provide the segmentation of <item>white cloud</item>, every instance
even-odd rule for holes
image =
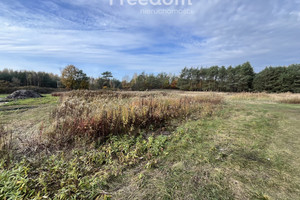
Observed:
[[[56,71],[66,64],[77,63],[83,67],[90,75],[103,69],[107,66],[114,66],[111,70],[124,74],[127,69],[130,74],[133,70],[152,72],[164,71],[169,72],[177,72],[185,66],[236,65],[249,60],[255,67],[257,71],[268,65],[284,65],[299,62],[300,47],[300,28],[299,1],[278,0],[254,1],[208,0],[193,1],[193,7],[187,6],[183,8],[193,9],[193,15],[143,15],[139,13],[141,6],[109,6],[109,1],[87,0],[88,1],[78,0],[71,1],[63,0],[50,0],[38,2],[32,0],[24,1],[12,1],[5,0],[0,3],[0,68],[4,66],[25,69],[29,66],[35,69],[39,66],[44,66],[39,70]],[[172,5],[172,9],[178,8]]]

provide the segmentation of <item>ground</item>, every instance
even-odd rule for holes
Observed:
[[[199,119],[190,119],[183,122],[169,135],[162,154],[156,157],[150,164],[145,161],[126,168],[122,174],[111,178],[107,182],[107,188],[106,193],[114,199],[292,199],[298,199],[300,195],[300,108],[300,104],[283,104],[263,95],[251,97],[225,94],[220,94],[225,97],[225,102],[212,115]],[[58,98],[48,96],[43,99],[29,100],[21,100],[0,106],[0,119],[2,123],[8,124],[14,134],[27,134],[38,131],[43,123],[47,124],[51,112],[56,106]],[[188,93],[189,96],[196,93]]]
[[[49,124],[49,119],[51,112],[56,106],[58,101],[58,97],[53,97],[47,93],[43,98],[26,99],[22,100],[11,101],[5,104],[0,105],[0,125],[4,124],[4,126],[16,136],[19,138],[17,145],[24,145],[29,142],[30,144],[31,139],[35,137],[40,132],[40,128]],[[0,97],[4,98],[8,95],[1,95]]]
[[[300,105],[277,104],[265,102],[249,101],[227,101],[222,111],[216,116],[203,120],[189,122],[178,128],[176,134],[180,134],[180,140],[176,139],[169,144],[166,156],[162,158],[158,168],[150,171],[142,169],[127,174],[128,185],[116,192],[118,199],[217,199],[297,199],[300,194],[299,158],[300,148],[300,125],[298,121],[300,117]],[[143,178],[139,179],[137,173],[143,174]]]

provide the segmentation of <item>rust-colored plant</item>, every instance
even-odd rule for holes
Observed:
[[[160,127],[164,126],[166,122],[172,119],[187,118],[192,112],[201,112],[206,104],[218,104],[223,100],[219,97],[195,96],[176,96],[158,92],[158,93],[109,92],[100,91],[98,92],[91,92],[85,91],[77,92],[70,92],[61,99],[61,104],[53,113],[53,130],[51,136],[64,144],[72,143],[76,137],[82,137],[94,139],[99,138],[105,138],[110,135],[131,134],[137,130],[146,129],[150,127]]]

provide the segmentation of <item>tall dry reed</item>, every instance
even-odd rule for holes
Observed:
[[[64,144],[72,143],[75,137],[101,138],[105,138],[110,135],[131,134],[137,130],[164,126],[167,121],[171,119],[176,119],[188,117],[192,112],[201,112],[205,105],[210,104],[218,104],[222,101],[221,97],[210,98],[206,96],[177,96],[159,92],[146,93],[126,92],[92,92],[84,91],[80,92],[71,92],[61,97],[61,103],[52,115],[53,119],[51,135],[56,141],[60,141]]]

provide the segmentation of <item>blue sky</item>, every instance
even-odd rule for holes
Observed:
[[[193,5],[147,6],[136,5],[132,6],[127,4],[121,5],[115,0],[112,7],[109,0],[0,0],[0,69],[9,68],[20,70],[29,70],[53,72],[58,74],[67,64],[74,64],[90,76],[97,77],[104,71],[108,70],[113,72],[116,77],[121,79],[124,75],[132,76],[134,72],[160,73],[158,72],[177,73],[186,66],[190,67],[218,65],[234,66],[249,60],[257,72],[270,65],[276,66],[300,63],[300,0],[191,0]],[[188,9],[193,14],[142,14],[140,9]]]

